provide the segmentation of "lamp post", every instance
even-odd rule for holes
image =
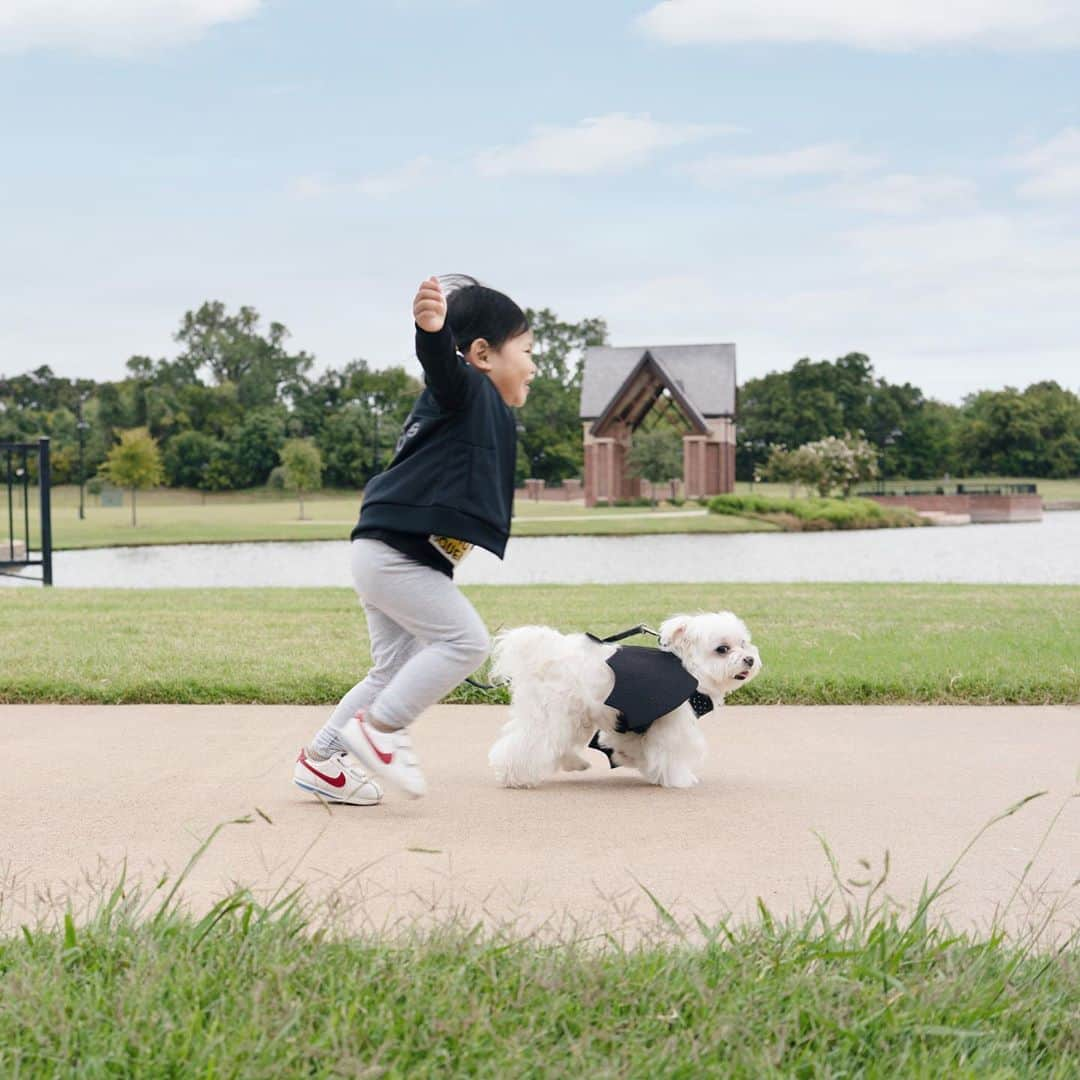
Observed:
[[[887,448],[893,446],[903,433],[900,429],[895,428],[884,437],[882,450],[880,455],[879,474],[878,482],[879,486],[879,494],[884,494],[884,465]]]
[[[83,409],[84,397],[80,396],[78,400],[77,421],[76,427],[78,436],[79,458],[78,466],[79,470],[79,520],[85,520],[85,493],[84,452],[85,432],[89,426],[83,417]]]

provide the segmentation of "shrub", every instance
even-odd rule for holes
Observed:
[[[800,483],[816,489],[821,497],[827,497],[834,488],[839,488],[846,498],[857,483],[873,478],[877,473],[876,450],[861,434],[854,436],[846,432],[843,439],[830,436],[815,442],[810,442],[790,451],[779,445],[772,445],[769,458],[762,471],[766,478],[777,482]]]
[[[756,494],[744,495],[718,495],[709,501],[709,508],[712,513],[772,517],[783,515],[791,521],[791,527],[807,530],[824,529],[851,529],[912,526],[924,524],[915,512],[900,508],[886,508],[871,500],[855,498],[843,499],[821,498],[786,498]]]

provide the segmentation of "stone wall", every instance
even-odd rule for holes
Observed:
[[[516,489],[515,498],[520,500],[537,501],[570,501],[581,500],[585,497],[581,479],[569,479],[564,481],[560,487],[547,487],[545,481],[538,479],[527,479],[523,488]]]
[[[969,514],[973,523],[1036,521],[1042,520],[1043,510],[1042,496],[1035,494],[991,494],[974,493],[968,494],[934,495],[878,495],[868,494],[863,496],[886,506],[905,506],[920,511],[940,511],[948,513]]]

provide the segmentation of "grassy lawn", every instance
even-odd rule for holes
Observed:
[[[1022,941],[978,940],[937,927],[929,917],[904,921],[879,909],[831,921],[822,911],[800,921],[776,921],[764,908],[757,924],[701,926],[704,944],[691,948],[676,936],[633,949],[574,942],[544,946],[457,926],[402,941],[336,935],[296,898],[268,911],[238,890],[200,919],[180,913],[156,897],[152,906],[118,887],[84,926],[58,914],[56,929],[31,929],[0,942],[0,1074],[15,1077],[193,1076],[559,1077],[1074,1077],[1080,1073],[1080,956],[1074,948],[1041,955]]]
[[[610,511],[606,513],[591,511],[565,516],[559,520],[532,521],[526,516],[518,515],[513,526],[513,536],[571,535],[632,535],[666,533],[720,533],[779,531],[781,526],[751,517],[719,515],[692,510],[666,508],[653,513],[646,509]]]
[[[603,635],[644,622],[653,626],[675,611],[731,608],[747,621],[762,652],[764,674],[732,698],[732,703],[1080,703],[1080,671],[1075,643],[1080,639],[1080,587],[829,584],[666,585],[470,587],[464,589],[490,628],[536,622]],[[364,618],[352,593],[346,589],[72,590],[5,590],[0,610],[0,702],[197,702],[334,703],[365,671],[370,661]],[[464,684],[447,701],[504,701],[501,692],[486,696]]]
[[[53,537],[56,550],[131,545],[250,541],[345,540],[357,519],[361,498],[360,492],[329,492],[305,499],[305,519],[300,521],[297,501],[261,491],[212,495],[163,489],[137,495],[137,525],[132,527],[127,492],[123,507],[101,507],[96,497],[87,497],[85,520],[78,520],[78,488],[64,487],[53,492]],[[655,515],[648,507],[587,509],[579,504],[519,501],[515,507],[514,535],[617,534],[664,532],[720,532],[773,530],[775,526],[746,518],[721,519],[703,513],[693,501],[679,508],[663,504]],[[38,542],[39,529],[31,507],[31,532],[35,546]],[[16,536],[23,536],[21,511],[17,515]],[[8,535],[4,521],[0,542]]]
[[[67,485],[53,490],[53,531],[56,550],[126,545],[277,540],[281,541],[345,539],[357,518],[361,492],[327,491],[305,499],[305,520],[299,520],[297,500],[261,488],[247,492],[210,494],[164,489],[140,493],[137,498],[137,527],[131,527],[127,492],[123,507],[101,507],[99,498],[87,495],[85,520],[77,519],[78,489]],[[677,507],[663,502],[655,513],[647,507],[602,507],[589,510],[577,503],[519,500],[515,506],[514,534],[524,536],[555,535],[626,535],[647,533],[760,531],[775,530],[777,526],[751,517],[703,515],[694,500]],[[1080,499],[1080,478],[1073,480],[1036,480],[1040,491],[1047,500]],[[789,484],[753,484],[754,493],[782,496],[791,495]],[[31,509],[31,532],[35,546],[39,536],[34,504]],[[16,506],[16,534],[22,537],[22,510]],[[749,494],[752,486],[747,483],[736,484],[738,494]],[[0,543],[7,536],[6,522],[0,526]],[[976,478],[973,483],[993,483],[995,478]],[[932,482],[917,481],[918,486],[932,486]],[[1001,482],[1019,482],[1015,477]],[[905,481],[892,481],[898,487]]]

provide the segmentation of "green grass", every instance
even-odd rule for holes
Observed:
[[[762,652],[764,674],[732,697],[732,704],[957,703],[1080,703],[1080,680],[1076,644],[1080,637],[1080,587],[833,584],[672,584],[668,585],[465,587],[489,629],[532,622],[603,635],[644,622],[654,626],[675,612],[730,608],[745,618]],[[354,595],[347,589],[59,590],[4,590],[0,611],[0,702],[334,703],[364,673],[370,661],[365,622]],[[485,695],[464,683],[447,701],[506,701],[504,692]]]
[[[361,492],[323,492],[305,499],[305,520],[300,520],[297,500],[262,489],[245,492],[202,495],[198,492],[160,489],[137,495],[137,525],[132,527],[128,492],[123,507],[101,507],[97,497],[87,496],[84,520],[78,518],[78,488],[54,488],[52,514],[54,549],[59,550],[135,545],[255,541],[346,540],[358,516]],[[514,507],[513,535],[621,535],[666,532],[748,532],[768,530],[776,527],[748,518],[719,519],[702,515],[696,502],[685,503],[683,516],[671,517],[638,507],[587,509],[578,503],[518,501]],[[34,546],[40,542],[35,493],[31,505],[31,535]],[[22,509],[17,506],[15,535],[20,539],[24,536]],[[6,516],[0,526],[0,546],[7,540]],[[661,503],[661,512],[681,509]]]
[[[887,508],[865,498],[792,498],[756,493],[752,495],[730,494],[716,496],[709,501],[709,509],[712,514],[725,516],[748,515],[766,522],[775,522],[786,529],[797,531],[840,529],[867,529],[923,526],[927,523],[913,511],[905,508]]]
[[[665,533],[718,533],[779,531],[780,525],[746,516],[723,516],[699,512],[701,508],[693,509],[664,508],[653,514],[647,509],[604,511],[591,511],[586,514],[566,515],[563,520],[534,522],[527,518],[514,520],[513,531],[514,536],[569,535],[635,535]]]
[[[612,938],[542,944],[457,919],[432,930],[356,936],[339,930],[344,911],[330,918],[296,892],[264,907],[239,888],[199,917],[180,909],[171,893],[184,878],[145,894],[121,880],[81,925],[68,912],[0,941],[0,1075],[16,1077],[117,1076],[626,1077],[1075,1077],[1080,1071],[1080,957],[1073,938],[1053,949],[1041,947],[1037,926],[1008,937],[996,925],[979,938],[954,931],[933,917],[933,904],[948,886],[954,867],[925,892],[914,913],[902,916],[884,899],[885,875],[854,888],[841,884],[833,866],[836,887],[801,918],[776,918],[760,901],[756,921],[698,923],[691,935],[655,897],[658,932],[635,947],[622,947]],[[1019,810],[1023,800],[986,826]]]

